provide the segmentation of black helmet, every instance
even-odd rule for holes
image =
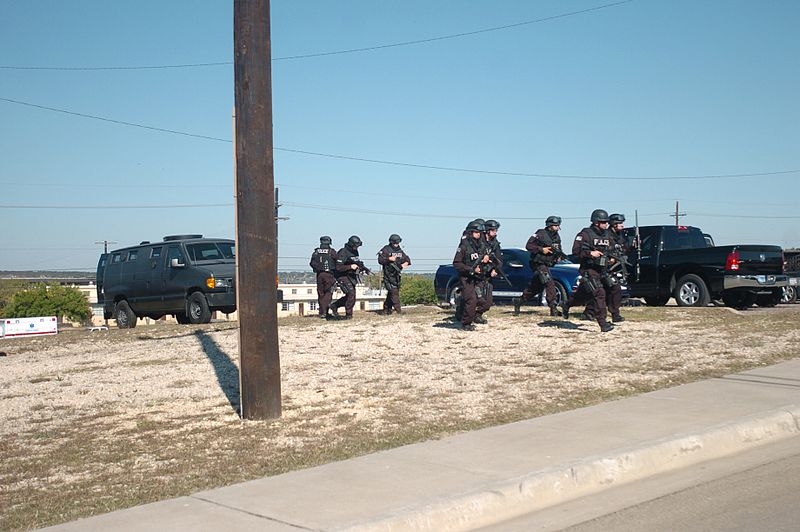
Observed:
[[[560,217],[558,216],[550,216],[546,219],[545,224],[547,227],[555,225],[559,225],[560,226],[562,221]]]
[[[486,230],[490,230],[495,229],[493,230],[499,229],[500,225],[500,223],[495,220],[487,220],[484,224],[484,226]]]
[[[395,243],[399,244],[402,240],[400,236],[396,234],[392,234],[389,238],[389,243],[391,244],[395,244]]]
[[[601,209],[597,209],[592,212],[591,217],[591,223],[609,222],[609,217],[607,211]]]
[[[466,231],[473,231],[484,232],[485,228],[484,224],[482,220],[474,220],[468,224],[466,229],[468,230]]]
[[[331,245],[332,241],[331,237],[329,236],[321,236],[320,239],[320,244],[325,245]]]
[[[484,226],[485,222],[485,220],[480,218],[478,218],[474,220],[470,222],[469,222],[466,229],[469,230],[472,224],[476,223],[482,226]],[[481,229],[482,232],[485,229]]]
[[[616,213],[609,215],[609,223],[613,225],[615,224],[624,223],[625,221],[625,216],[622,214]]]
[[[348,239],[348,244],[352,247],[358,247],[362,245],[362,241],[361,240],[358,236],[354,235]]]

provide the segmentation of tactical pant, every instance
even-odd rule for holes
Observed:
[[[334,275],[328,272],[319,272],[317,276],[318,311],[321,316],[326,316],[332,300],[333,292],[336,281]]]
[[[470,278],[461,277],[461,288],[463,311],[461,319],[462,326],[472,324],[476,316],[483,313],[489,309],[488,302],[486,296],[488,282],[482,279]]]
[[[619,317],[622,301],[622,288],[620,284],[617,284],[607,289],[608,295],[608,308],[613,318],[614,317]]]
[[[607,287],[603,284],[601,273],[591,269],[581,270],[582,275],[588,276],[594,286],[591,290],[589,286],[584,287],[584,290],[588,289],[589,299],[587,305],[587,309],[592,304],[596,320],[601,327],[607,323]]]
[[[352,316],[356,300],[356,290],[355,283],[349,276],[343,276],[338,279],[339,284],[345,294],[331,305],[337,309],[343,307],[347,316]]]
[[[549,274],[549,268],[542,264],[538,265],[532,264],[533,274],[528,287],[523,291],[522,298],[525,301],[533,299],[538,296],[544,289],[547,305],[553,309],[556,305],[556,292],[555,283],[551,278],[546,284],[542,284],[538,271],[544,271]]]
[[[391,288],[387,285],[385,287],[387,291],[387,295],[383,307],[385,313],[388,314],[392,312],[392,309],[399,314],[401,311],[401,306],[399,292],[400,292],[399,288]]]

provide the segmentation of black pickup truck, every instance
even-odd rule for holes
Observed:
[[[665,305],[672,296],[679,306],[705,306],[712,302],[720,301],[727,306],[743,309],[756,304],[760,306],[774,306],[780,302],[783,287],[788,285],[788,278],[784,271],[782,250],[779,246],[753,245],[709,246],[703,232],[696,227],[684,226],[641,226],[639,230],[640,252],[634,251],[628,259],[634,265],[630,267],[629,288],[631,297],[642,297],[648,305],[656,306]],[[635,239],[636,228],[625,228],[625,235],[632,243]]]

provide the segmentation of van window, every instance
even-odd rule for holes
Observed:
[[[122,262],[122,257],[121,253],[114,253],[112,256],[112,264],[116,264]]]
[[[235,243],[231,242],[217,242],[217,245],[221,251],[224,258],[229,259],[235,259]]]
[[[137,259],[138,255],[138,250],[133,250],[129,251],[127,260],[130,262],[134,261]]]
[[[159,258],[161,255],[161,250],[162,250],[161,246],[157,246],[159,247],[153,247],[151,250],[150,258]]]
[[[224,258],[221,250],[213,243],[207,242],[205,243],[200,243],[187,245],[187,251],[191,260],[193,261],[216,260],[220,260]]]
[[[169,265],[173,258],[177,258],[179,263],[185,263],[184,257],[182,252],[179,246],[169,246],[167,252],[167,265]]]

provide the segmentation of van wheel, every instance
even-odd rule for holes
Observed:
[[[709,301],[709,296],[708,289],[703,279],[696,275],[692,274],[688,274],[681,278],[678,282],[674,292],[674,298],[679,306],[704,307],[708,305]]]
[[[136,326],[137,320],[136,314],[132,310],[127,302],[123,300],[117,303],[114,312],[114,318],[117,322],[117,326],[121,329],[133,328]]]
[[[187,315],[190,323],[193,324],[209,323],[211,319],[211,313],[205,296],[199,292],[193,292],[189,297],[187,301]]]
[[[190,322],[188,317],[186,313],[176,313],[175,315],[176,321],[180,324],[189,324]]]
[[[796,303],[797,301],[797,292],[795,286],[787,286],[782,288],[781,303],[787,304]]]

